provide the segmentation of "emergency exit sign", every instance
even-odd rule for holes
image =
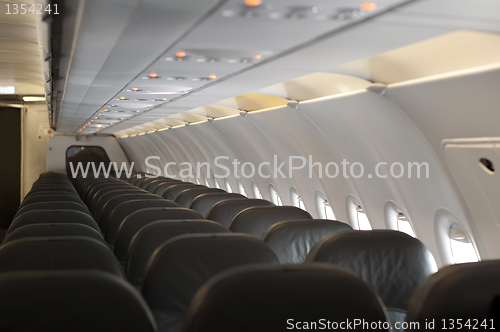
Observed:
[[[15,87],[13,86],[0,86],[0,94],[15,94]]]

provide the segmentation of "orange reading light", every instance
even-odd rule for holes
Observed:
[[[102,114],[99,114],[99,116],[102,116]]]
[[[138,113],[141,111],[137,110],[134,112]]]
[[[135,87],[130,90],[134,91],[138,91],[139,89]]]
[[[149,77],[152,78],[156,78],[158,75],[155,73],[153,72],[149,74]]]
[[[167,98],[163,98],[160,100],[165,101],[167,100]]]
[[[110,125],[113,125],[113,123],[110,123]]]
[[[376,9],[376,3],[370,2],[365,2],[360,5],[360,7],[361,9],[367,11],[372,11]]]
[[[180,58],[184,58],[186,55],[186,53],[181,51],[178,52],[177,51],[175,55]]]
[[[98,119],[98,117],[94,117],[94,119]]]
[[[210,75],[209,78],[211,79],[215,79],[218,77],[215,75]]]
[[[259,60],[263,57],[260,55],[254,55],[253,58],[255,60]]]
[[[125,98],[126,97],[122,96],[118,99],[123,100],[125,100]]]
[[[112,107],[116,107],[116,105],[114,104],[109,105]]]
[[[90,122],[87,124],[90,125],[92,123]]]
[[[108,112],[108,110],[106,109],[102,110],[105,112]]]
[[[246,5],[250,7],[254,7],[258,6],[262,4],[262,0],[246,0],[244,1],[245,5]]]
[[[123,120],[125,118],[120,118],[120,120]]]

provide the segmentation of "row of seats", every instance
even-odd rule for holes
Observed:
[[[39,247],[27,246],[24,252],[43,251],[51,243],[63,243],[48,255],[57,257],[57,264],[43,262],[33,269],[66,270],[60,277],[64,285],[76,268],[94,275],[103,274],[122,284],[125,277],[140,293],[132,291],[140,301],[135,304],[141,317],[154,317],[154,322],[146,319],[145,332],[156,324],[159,331],[282,331],[295,322],[314,322],[324,318],[339,322],[348,319],[363,319],[367,322],[403,322],[408,308],[408,320],[423,320],[437,314],[436,310],[425,317],[423,304],[436,293],[432,285],[429,291],[416,291],[418,286],[426,290],[440,272],[429,277],[436,269],[433,257],[421,242],[403,233],[388,230],[354,231],[346,224],[329,220],[316,220],[303,210],[288,206],[277,206],[265,200],[250,199],[238,194],[230,194],[221,190],[165,178],[149,178],[142,174],[136,174],[129,179],[77,178],[66,194],[49,193],[58,200],[48,199],[47,204],[67,210],[69,202],[89,207],[85,213],[94,223],[94,228],[75,219],[55,217],[60,211],[52,209],[35,209],[33,220],[21,227],[33,227],[23,242],[44,242]],[[106,249],[101,254],[80,245],[89,241],[97,242]],[[43,174],[40,179],[51,176],[51,182],[70,183],[67,178],[53,174]],[[485,309],[492,294],[484,292],[477,299]],[[92,237],[75,230],[71,225],[84,226],[94,232]],[[101,265],[86,265],[86,260],[96,259]],[[50,228],[41,221],[53,217]],[[49,279],[59,279],[57,272],[51,271]],[[387,330],[387,326],[378,325],[374,330]],[[96,258],[98,253],[106,258],[106,263]],[[20,263],[13,270],[21,271],[24,267]],[[491,310],[482,310],[483,315],[491,315]],[[81,199],[75,201],[75,188]],[[42,273],[35,278],[48,278]],[[0,247],[0,254],[8,243]],[[30,201],[26,206],[39,203]],[[42,183],[35,183],[34,190]]]

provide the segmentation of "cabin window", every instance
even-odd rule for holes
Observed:
[[[229,181],[225,180],[225,184],[227,192],[229,193],[233,193],[232,187],[230,186]]]
[[[469,238],[461,227],[457,224],[453,224],[450,228],[449,234],[451,250],[453,258],[454,263],[456,264],[474,262],[478,262],[479,258],[475,249]]]
[[[239,179],[237,182],[238,186],[238,190],[240,194],[245,195],[243,196],[247,197],[247,194],[243,185],[241,181]]]
[[[255,182],[252,182],[253,191],[254,193],[254,197],[259,199],[263,199],[263,197],[259,188]]]
[[[290,193],[292,205],[293,205],[302,209],[306,211],[306,209],[302,198],[298,193],[296,189],[292,187],[290,190]]]
[[[207,178],[204,176],[204,181],[206,186],[209,187],[210,187],[210,185]]]
[[[105,172],[108,172],[108,167],[112,174],[114,170],[110,168],[110,160],[106,152],[102,147],[96,146],[70,146],[66,151],[66,168],[67,174],[73,176],[73,172],[76,175],[83,171],[85,173],[88,169],[89,175],[94,169],[91,164],[94,164],[96,170],[98,170],[101,164],[105,167]],[[79,163],[82,168],[78,167]],[[102,171],[102,168],[99,169]]]
[[[319,191],[316,191],[315,196],[316,206],[318,213],[319,217],[325,219],[336,220],[335,215],[333,209],[331,205],[328,201],[325,195]]]
[[[327,200],[326,199],[323,203],[323,206],[325,219],[335,220],[335,216],[333,210],[331,206]]]
[[[271,183],[270,188],[270,193],[271,201],[278,206],[282,206],[283,205],[280,196],[277,191],[275,187]]]
[[[361,206],[358,206],[356,209],[356,214],[359,230],[372,230],[372,228],[368,218],[364,210]]]
[[[199,186],[201,184],[198,177],[197,179],[196,177],[196,182]]]
[[[214,183],[216,188],[219,189],[220,189],[220,186],[217,180],[214,178]]]
[[[403,213],[399,213],[397,216],[397,225],[398,231],[405,233],[415,238],[416,238],[416,236],[412,226],[408,219],[407,219]]]

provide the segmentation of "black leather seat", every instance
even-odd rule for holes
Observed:
[[[78,236],[58,236],[60,237],[32,238],[26,238],[8,242],[0,247],[0,272],[28,270],[98,270],[111,273],[119,277],[123,277],[123,272],[119,263],[106,245],[99,241],[91,238]]]
[[[36,203],[57,202],[74,202],[81,205],[87,207],[81,200],[78,196],[69,194],[56,194],[48,195],[44,194],[42,195],[32,195],[24,199],[19,208],[21,208],[30,204]]]
[[[100,232],[100,228],[90,215],[80,211],[63,209],[57,209],[55,210],[32,210],[19,214],[12,222],[8,230],[7,234],[24,225],[46,223],[69,223],[67,222],[83,224],[91,227]]]
[[[378,293],[388,310],[392,322],[403,322],[406,315],[409,300],[419,284],[428,276],[437,270],[436,264],[432,255],[422,242],[402,232],[391,230],[373,230],[371,231],[355,231],[334,233],[326,236],[315,245],[306,258],[306,262],[323,262],[337,265],[354,273],[366,282]]]
[[[191,183],[180,183],[182,184],[178,184],[171,186],[163,192],[162,197],[169,200],[175,200],[178,194],[179,194],[186,189],[195,188],[203,188],[208,189],[208,187],[195,184]]]
[[[101,224],[101,227],[105,235],[106,241],[110,244],[115,242],[118,232],[119,228],[124,219],[131,214],[136,211],[140,209],[158,207],[178,207],[177,203],[163,199],[149,199],[145,200],[133,200],[125,202],[117,206],[109,217],[107,225]]]
[[[206,217],[211,208],[216,204],[224,200],[239,199],[246,199],[246,197],[240,194],[234,193],[230,193],[208,192],[210,193],[205,193],[198,196],[194,199],[188,207],[189,208],[196,211],[205,217]]]
[[[239,232],[255,236],[260,238],[266,231],[271,226],[278,222],[288,220],[295,220],[312,219],[312,216],[306,211],[294,206],[279,206],[265,207],[259,206],[261,207],[254,207],[248,208],[240,212],[233,220],[229,228],[233,232]]]
[[[105,241],[101,234],[95,229],[87,225],[76,223],[42,223],[38,224],[31,224],[19,227],[7,234],[3,241],[3,244],[12,241],[23,238],[42,237],[73,236],[80,236],[92,238],[105,243]]]
[[[162,196],[166,190],[172,186],[180,184],[184,184],[184,182],[180,181],[171,181],[169,182],[164,182],[157,186],[153,192],[153,194],[157,195]]]
[[[187,220],[185,221],[157,221],[149,224],[140,229],[132,240],[127,256],[125,267],[125,272],[129,281],[136,287],[140,287],[142,283],[148,260],[159,246],[175,236],[186,234],[209,233],[226,233],[230,232],[219,224],[206,220]]]
[[[241,211],[250,207],[263,206],[276,206],[271,202],[266,200],[260,199],[246,199],[237,199],[227,200],[221,201],[213,206],[211,210],[207,214],[206,219],[212,220],[222,225],[228,229],[232,221]]]
[[[164,183],[182,183],[179,181],[174,179],[164,178],[159,178],[149,183],[149,185],[144,189],[147,191],[151,193],[153,193],[156,189],[159,186]]]
[[[104,205],[99,216],[96,220],[100,226],[104,229],[107,227],[108,220],[111,215],[116,207],[125,202],[141,199],[147,200],[147,199],[151,200],[153,199],[162,200],[163,198],[158,196],[147,193],[140,193],[133,192],[129,193],[125,193],[117,195],[109,199]]]
[[[302,263],[311,249],[320,239],[329,234],[341,231],[353,230],[348,224],[337,221],[322,219],[308,219],[302,220],[291,220],[279,222],[273,225],[262,235],[261,239],[271,247],[277,255],[282,264]]]
[[[186,311],[195,293],[204,283],[217,274],[235,267],[251,264],[280,264],[272,249],[262,241],[250,236],[241,234],[190,234],[176,237],[161,245],[150,259],[143,283],[142,293],[156,320],[159,331],[164,332],[180,331]]]
[[[115,196],[117,191],[127,192],[130,191],[141,192],[145,192],[127,183],[122,183],[124,184],[119,184],[107,186],[99,189],[93,195],[90,199],[88,206],[91,213],[94,213],[97,204],[101,198],[105,195],[110,192],[115,192]]]
[[[96,220],[99,220],[103,209],[106,203],[111,199],[120,195],[127,194],[147,194],[141,190],[131,186],[130,188],[124,189],[109,188],[109,190],[102,194],[100,197],[93,201],[92,205],[90,207],[90,211]]]
[[[15,217],[20,216],[20,215],[30,211],[41,210],[69,210],[78,211],[82,212],[91,216],[90,212],[87,207],[83,204],[78,203],[69,201],[55,201],[53,202],[43,202],[31,203],[24,206],[18,210]]]
[[[139,230],[146,225],[152,222],[160,220],[177,220],[204,219],[201,215],[194,211],[186,208],[176,207],[152,207],[137,210],[126,217],[120,225],[116,238],[113,242],[108,242],[110,246],[114,248],[114,253],[120,262],[125,262],[130,244],[132,239]]]
[[[214,188],[189,188],[191,189],[186,189],[179,193],[175,198],[175,202],[179,204],[179,206],[184,207],[189,207],[192,201],[197,197],[205,193],[226,193],[226,192],[220,189]]]
[[[476,328],[482,330],[490,330],[491,326],[490,319],[494,319],[494,328],[498,328],[500,321],[498,314],[498,300],[500,296],[500,260],[492,260],[473,263],[459,264],[445,267],[429,277],[422,282],[410,300],[407,318],[407,322],[419,322],[423,327],[426,320],[430,321],[435,320],[435,330],[453,329],[449,321],[456,323],[454,328],[458,328],[457,321],[461,318],[464,325],[469,319],[474,327],[474,320],[478,321]],[[487,319],[487,328],[479,325]],[[443,327],[443,319],[448,323]],[[463,329],[472,330],[468,328],[464,326]]]
[[[0,274],[0,317],[0,330],[12,332],[38,331],[43,332],[81,332],[85,331],[100,332],[156,332],[156,324],[145,302],[135,290],[124,281],[108,273],[93,271],[31,271],[29,272],[12,272]]]
[[[377,331],[388,331],[381,326],[386,320],[386,313],[380,300],[361,279],[341,268],[320,264],[272,265],[267,264],[236,268],[220,274],[209,281],[197,292],[190,305],[185,319],[184,332],[234,331],[243,332],[270,332],[305,329],[320,330],[321,322],[330,330],[350,329],[360,331],[362,327],[353,325],[355,320],[370,326],[364,330]]]

